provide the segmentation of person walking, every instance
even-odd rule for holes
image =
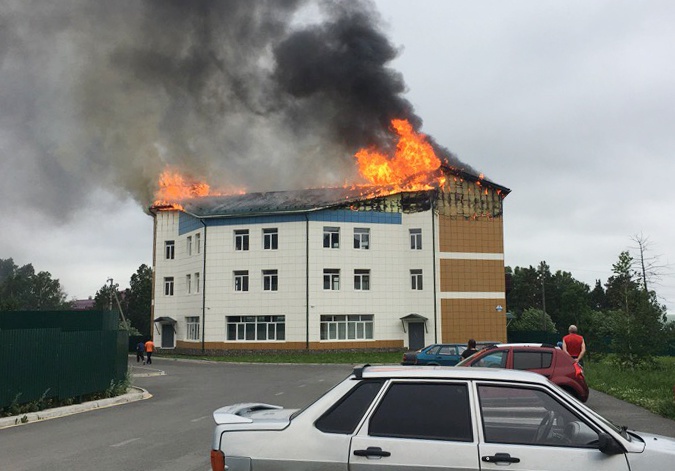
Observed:
[[[145,344],[140,339],[136,346],[137,359],[137,363],[141,361],[144,365],[145,363]]]
[[[145,347],[145,351],[147,359],[146,360],[146,364],[151,364],[152,362],[152,352],[153,354],[155,348],[151,338],[147,340],[144,345]]]
[[[578,330],[576,325],[570,325],[568,330],[569,334],[563,337],[563,350],[567,353],[578,363],[582,360],[586,352],[584,337],[578,334]]]
[[[467,349],[464,350],[461,355],[462,359],[465,359],[469,357],[478,351],[476,347],[476,341],[473,339],[469,339],[467,345]]]

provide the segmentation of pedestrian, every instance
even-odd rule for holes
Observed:
[[[461,355],[462,359],[465,359],[469,357],[478,351],[476,347],[476,341],[473,339],[469,339],[467,345],[467,349],[464,350]]]
[[[574,359],[576,363],[580,363],[586,352],[586,348],[584,338],[578,334],[578,330],[576,325],[570,325],[568,330],[569,334],[563,337],[563,350],[569,354]]]
[[[145,365],[145,345],[143,341],[141,340],[140,339],[136,346],[137,362],[141,362]]]
[[[152,362],[152,352],[153,354],[155,348],[152,339],[148,339],[144,344],[145,348],[146,357],[146,364],[151,364]]]

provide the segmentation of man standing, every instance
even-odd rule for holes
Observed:
[[[473,339],[469,339],[467,345],[467,349],[465,349],[462,353],[460,358],[465,359],[469,357],[478,351],[476,347],[476,341]]]
[[[154,351],[154,344],[151,339],[147,339],[149,340],[145,342],[146,364],[151,364],[152,362],[151,358]]]
[[[563,337],[563,350],[569,354],[578,364],[585,354],[586,350],[585,342],[583,337],[577,333],[577,325],[570,325],[568,330],[569,334]]]
[[[140,339],[136,346],[137,359],[137,363],[141,361],[144,365],[145,363],[145,344]]]

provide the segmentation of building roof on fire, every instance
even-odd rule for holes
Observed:
[[[435,190],[403,191],[392,191],[392,188],[364,186],[357,187],[323,188],[296,190],[263,192],[193,198],[180,201],[183,211],[199,218],[248,216],[259,215],[266,215],[274,213],[300,213],[338,207],[403,193],[410,194],[428,193]],[[465,180],[477,182],[484,186],[499,190],[505,196],[510,190],[492,182],[465,172],[444,167],[441,172]],[[153,206],[151,210],[171,209],[169,207]]]

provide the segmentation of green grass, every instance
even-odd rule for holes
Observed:
[[[159,355],[165,357],[199,359],[212,361],[231,362],[254,363],[293,363],[346,364],[397,364],[401,362],[403,354],[402,352],[305,352],[302,353],[292,352],[285,353],[276,352],[272,353],[252,353],[223,356],[164,355]]]
[[[620,369],[609,357],[601,361],[586,362],[584,370],[589,387],[644,408],[656,414],[675,420],[675,401],[673,389],[675,385],[675,357],[658,357],[654,368]]]

